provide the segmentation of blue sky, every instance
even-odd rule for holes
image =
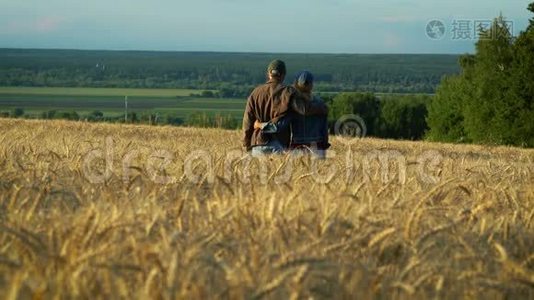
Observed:
[[[514,22],[515,34],[525,29],[531,16],[526,8],[531,0],[300,0],[151,0],[0,0],[0,48],[52,48],[130,50],[201,51],[332,53],[464,53],[473,51],[474,39],[458,40],[453,38],[453,20],[487,20],[498,16],[500,12],[509,20]],[[427,37],[425,29],[429,21],[436,19],[443,21],[446,28],[446,36],[440,40],[433,40]]]

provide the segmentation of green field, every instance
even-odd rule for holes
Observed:
[[[176,117],[185,119],[189,115],[196,112],[204,112],[210,115],[220,114],[233,116],[238,119],[242,118],[245,103],[245,99],[235,99],[203,98],[189,95],[198,94],[203,90],[173,89],[136,89],[114,88],[47,88],[25,87],[0,87],[0,111],[10,111],[16,108],[23,108],[26,114],[37,115],[43,112],[52,110],[61,111],[74,111],[82,115],[97,110],[101,111],[107,116],[116,116],[124,113],[125,96],[128,96],[128,111],[140,113],[159,113],[165,115],[170,114]]]
[[[46,95],[59,96],[57,95],[66,96],[120,96],[122,97],[127,96],[160,97],[167,97],[188,96],[193,93],[199,93],[204,90],[182,89],[146,89],[124,88],[89,88],[81,87],[67,88],[45,87],[0,87],[0,95]]]
[[[230,115],[238,121],[242,119],[246,98],[208,98],[190,95],[199,95],[204,90],[182,89],[145,89],[123,88],[85,88],[25,87],[0,87],[0,112],[11,112],[16,108],[22,108],[28,117],[39,117],[44,112],[54,111],[59,112],[76,112],[81,116],[88,115],[95,111],[102,111],[105,117],[115,117],[124,115],[125,101],[125,96],[128,96],[128,112],[140,114],[157,114],[161,116],[170,116],[184,120],[194,113],[204,113],[211,116],[218,115]],[[402,95],[392,93],[388,94],[382,93],[375,93],[379,97],[390,95]],[[321,93],[324,94],[333,95],[338,93]]]

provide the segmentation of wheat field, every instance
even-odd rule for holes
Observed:
[[[240,132],[208,129],[101,124],[60,121],[35,121],[0,119],[0,299],[211,299],[323,299],[328,298],[375,299],[523,299],[534,298],[534,151],[512,148],[378,140],[333,138],[333,150],[326,161],[317,161],[306,156],[288,155],[255,160],[240,151]]]

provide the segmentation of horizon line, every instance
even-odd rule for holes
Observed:
[[[135,49],[137,50],[129,49],[100,49],[92,48],[94,49],[71,48],[49,48],[27,47],[0,47],[0,51],[5,50],[21,50],[66,51],[95,51],[108,52],[145,52],[168,53],[212,53],[235,54],[249,54],[270,55],[274,54],[285,55],[355,55],[443,55],[456,56],[470,54],[474,54],[471,52],[443,53],[428,53],[392,52],[388,53],[386,52],[364,53],[352,52],[354,53],[346,52],[274,52],[252,51],[239,51],[217,50],[149,50]]]

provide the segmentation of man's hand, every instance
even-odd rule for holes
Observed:
[[[259,130],[257,129],[262,129],[262,123],[257,120],[256,120],[254,124],[254,129]]]

